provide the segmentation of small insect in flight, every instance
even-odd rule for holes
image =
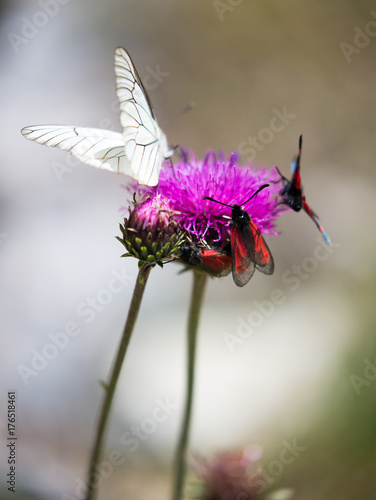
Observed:
[[[299,151],[297,156],[291,161],[291,168],[292,178],[289,180],[283,176],[277,167],[276,167],[284,186],[281,192],[283,203],[289,206],[293,210],[297,212],[303,209],[313,221],[321,233],[326,243],[330,246],[331,241],[322,226],[317,215],[315,213],[309,206],[306,201],[301,182],[300,165],[302,146],[302,135],[299,136]]]
[[[264,184],[248,199],[244,201],[241,205],[229,205],[216,200],[210,197],[202,198],[232,208],[230,238],[232,273],[235,284],[240,287],[244,286],[252,277],[256,269],[270,276],[274,271],[274,262],[270,251],[260,231],[247,212],[240,208],[257,195],[260,191],[269,186],[269,184]]]
[[[134,179],[139,183],[149,186],[158,185],[159,175],[164,160],[171,158],[174,150],[169,148],[166,137],[157,122],[149,97],[130,56],[126,50],[120,47],[115,50],[114,59],[114,67],[116,78],[116,90],[120,106],[120,119],[122,127],[122,133],[109,130],[71,126],[49,125],[40,125],[26,127],[20,131],[26,138],[41,144],[58,148],[69,152],[83,162],[95,167],[100,168],[127,175]]]

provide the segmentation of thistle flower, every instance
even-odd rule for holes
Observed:
[[[243,450],[239,449],[220,452],[210,462],[201,457],[195,457],[191,464],[200,482],[190,484],[191,488],[192,498],[203,500],[291,500],[294,494],[293,490],[289,488],[272,489],[273,483],[268,476],[265,470],[260,466],[259,461],[262,455],[262,448],[257,445],[253,445]]]
[[[262,454],[262,449],[258,446],[252,446],[244,450],[236,450],[220,452],[210,462],[201,457],[197,459],[192,465],[196,473],[200,479],[198,498],[202,500],[258,500],[264,498],[265,482],[265,474],[258,464]]]
[[[238,165],[239,154],[233,152],[227,160],[221,152],[218,156],[211,150],[206,155],[204,160],[198,160],[194,157],[190,159],[184,151],[182,161],[169,168],[164,168],[161,173],[158,188],[154,191],[169,201],[169,205],[182,229],[198,242],[204,240],[209,244],[224,247],[230,236],[231,208],[203,199],[208,196],[228,205],[239,204],[249,213],[255,223],[262,233],[278,235],[274,228],[275,218],[283,213],[287,209],[277,210],[277,196],[281,190],[280,177],[276,169],[268,170],[264,168],[257,170],[253,167],[245,168]],[[261,185],[269,182],[269,187],[265,189],[243,206],[244,201],[252,195]]]
[[[164,260],[168,259],[174,256],[177,252],[182,239],[182,235],[179,224],[174,217],[174,213],[171,209],[169,201],[158,194],[155,196],[148,195],[139,201],[134,198],[133,207],[129,209],[129,217],[124,219],[124,223],[119,225],[122,233],[122,238],[116,237],[124,246],[128,252],[122,256],[132,256],[140,260],[139,265],[145,262],[162,265]]]

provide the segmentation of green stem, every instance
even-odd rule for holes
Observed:
[[[104,435],[119,376],[130,339],[136,322],[144,291],[151,268],[150,265],[144,264],[139,270],[126,322],[118,350],[117,355],[112,368],[108,384],[104,384],[105,393],[102,405],[95,441],[92,452],[89,466],[87,484],[87,490],[85,500],[93,500],[95,493],[94,481],[96,474],[96,466],[100,458],[103,446]]]
[[[180,437],[177,450],[175,479],[173,496],[173,500],[181,500],[183,492],[186,470],[186,455],[188,443],[191,416],[194,381],[195,355],[198,323],[203,301],[207,276],[204,272],[194,271],[193,285],[188,322],[188,361],[187,384],[187,392],[186,401]]]

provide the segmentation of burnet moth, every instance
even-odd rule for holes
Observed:
[[[211,275],[215,277],[223,277],[228,275],[231,271],[231,257],[229,251],[221,248],[211,247],[200,248],[192,243],[185,242],[180,248],[180,257],[187,265],[199,268]]]
[[[291,165],[292,178],[289,180],[283,176],[277,167],[276,167],[284,186],[281,192],[283,203],[289,206],[293,210],[299,212],[302,208],[306,212],[313,221],[321,233],[326,243],[330,246],[331,242],[322,226],[317,215],[315,213],[309,206],[306,201],[301,182],[300,165],[302,146],[302,135],[299,136],[299,154],[292,160]]]
[[[240,207],[245,204],[258,194],[261,190],[269,186],[269,184],[264,184],[248,199],[240,205],[229,205],[208,197],[202,198],[232,208],[230,241],[231,247],[231,264],[233,279],[236,285],[240,287],[244,286],[252,277],[256,269],[268,275],[272,274],[274,270],[274,261],[269,249],[260,231],[247,212]]]

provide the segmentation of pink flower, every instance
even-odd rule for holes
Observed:
[[[281,190],[280,177],[276,169],[268,170],[264,168],[257,170],[253,167],[242,167],[237,164],[238,154],[233,152],[228,159],[224,159],[223,154],[216,155],[212,150],[206,154],[204,160],[199,160],[185,156],[181,162],[175,164],[173,168],[165,167],[161,173],[158,188],[154,191],[170,201],[171,209],[176,212],[176,218],[182,228],[195,237],[197,242],[204,239],[209,243],[218,242],[223,248],[225,241],[229,239],[230,227],[231,208],[203,199],[208,196],[228,205],[239,204],[248,212],[254,222],[262,233],[277,235],[274,226],[276,217],[282,214],[285,210],[277,209],[277,197]],[[270,185],[247,203],[243,204],[261,185],[266,183]]]
[[[197,463],[193,464],[193,468],[201,480],[201,492],[199,496],[200,500],[258,500],[264,498],[265,482],[265,474],[257,464],[262,454],[261,448],[257,446],[253,446],[243,450],[225,451],[217,454],[211,462],[201,458],[196,459]]]
[[[132,256],[140,260],[140,262],[158,263],[159,264],[177,254],[182,240],[182,234],[178,222],[175,220],[174,213],[171,209],[169,201],[165,199],[160,195],[147,195],[137,201],[132,202],[134,206],[129,208],[129,217],[124,219],[124,223],[120,227],[123,236],[116,238],[123,244],[128,252],[122,256]]]

